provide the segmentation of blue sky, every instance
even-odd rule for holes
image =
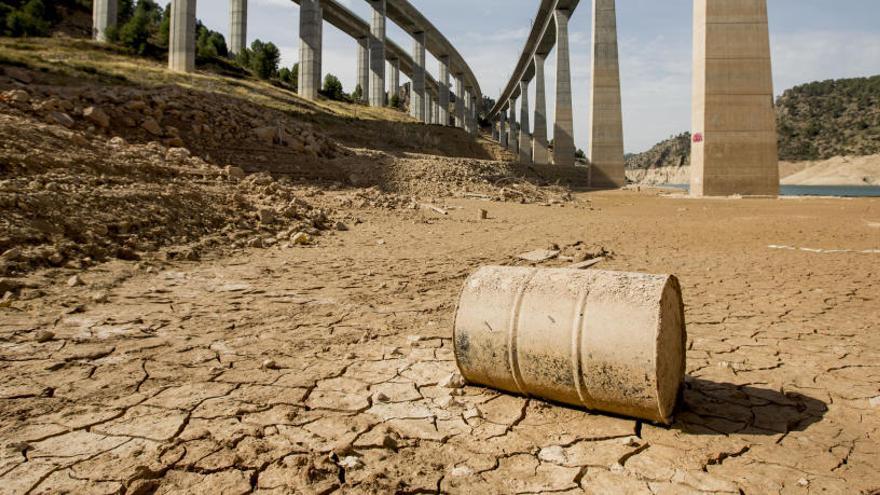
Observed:
[[[692,47],[692,0],[617,0],[626,152],[644,151],[658,141],[690,128],[691,53]],[[768,0],[773,53],[774,81],[777,94],[794,85],[815,80],[880,74],[880,0]],[[486,95],[497,97],[517,61],[539,0],[410,0],[452,41],[473,68]],[[249,41],[258,38],[280,46],[284,65],[293,65],[298,57],[298,6],[290,0],[250,0],[248,34]],[[589,102],[591,1],[583,0],[570,22],[575,113],[575,137],[579,148],[587,149]],[[324,39],[324,71],[338,75],[348,91],[354,86],[356,66],[356,43],[325,22]],[[200,0],[198,17],[211,27],[228,35],[228,0]],[[403,47],[411,46],[411,37],[390,22],[387,35]],[[552,52],[547,64],[548,102],[552,102],[555,79],[555,56]],[[365,0],[339,0],[366,19],[369,9]],[[428,70],[437,76],[437,60],[428,56]]]

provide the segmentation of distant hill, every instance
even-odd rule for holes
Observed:
[[[779,136],[780,161],[824,160],[838,156],[866,156],[880,153],[880,75],[866,78],[831,80],[800,85],[785,91],[776,101]],[[678,169],[690,164],[690,133],[686,132],[661,142],[643,153],[626,155],[627,168],[634,171],[670,167]]]

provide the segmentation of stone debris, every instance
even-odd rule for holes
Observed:
[[[603,257],[600,257],[589,260],[572,264],[569,268],[574,269],[581,270],[589,268],[594,266],[601,262],[606,258]]]
[[[557,250],[540,249],[534,251],[523,253],[516,256],[517,259],[534,263],[540,263],[548,261],[558,257],[561,251]]]
[[[67,285],[70,287],[75,287],[85,285],[81,278],[77,275],[74,275],[67,280]]]
[[[269,370],[273,370],[278,369],[278,367],[277,362],[273,359],[267,359],[262,362],[261,367],[264,369]]]
[[[55,338],[54,332],[46,330],[39,330],[35,335],[34,340],[39,343],[49,342]]]
[[[466,384],[465,380],[460,374],[456,373],[452,373],[441,380],[438,384],[439,387],[450,389],[459,389],[463,388]]]
[[[91,106],[83,110],[83,115],[86,119],[102,128],[108,128],[110,125],[110,118],[102,109],[97,107]]]

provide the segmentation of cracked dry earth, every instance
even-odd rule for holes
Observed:
[[[248,250],[210,261],[162,263],[154,271],[119,260],[80,273],[87,287],[66,287],[67,273],[58,274],[44,296],[0,309],[0,493],[554,493],[876,493],[880,486],[880,254],[771,250],[771,243],[812,248],[872,250],[880,247],[880,200],[700,200],[665,198],[648,193],[615,192],[578,195],[579,207],[548,207],[451,200],[451,214],[442,218],[429,211],[355,211],[365,222],[324,240],[315,248]],[[502,394],[476,387],[446,388],[438,385],[455,370],[450,338],[456,298],[464,277],[482,263],[510,263],[522,251],[580,241],[601,244],[616,254],[599,268],[678,274],[683,284],[689,335],[688,377],[676,423],[668,428]],[[96,287],[109,292],[105,302],[90,299]],[[489,210],[489,220],[478,221],[477,208]],[[39,331],[52,331],[55,337],[40,343]]]

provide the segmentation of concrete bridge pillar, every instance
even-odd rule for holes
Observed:
[[[107,37],[106,33],[108,28],[114,28],[117,26],[118,8],[118,0],[93,0],[93,30],[92,34],[94,39],[101,42],[107,42]]]
[[[412,82],[411,109],[411,115],[421,122],[426,122],[426,110],[425,97],[426,93],[425,74],[425,32],[417,32],[412,34],[414,41],[413,56],[414,62]]]
[[[519,160],[523,163],[532,163],[532,139],[530,134],[529,103],[528,97],[529,87],[529,81],[524,80],[520,82],[521,100],[519,142]]]
[[[516,99],[511,98],[509,102],[509,127],[510,129],[508,141],[508,149],[516,155],[518,155],[519,149],[518,131],[516,117]]]
[[[322,35],[323,20],[320,0],[302,0],[300,6],[300,28],[299,32],[300,42],[298,89],[299,95],[308,100],[316,100],[321,86],[321,67]]]
[[[399,98],[400,90],[400,63],[399,59],[394,59],[390,61],[391,71],[390,70],[389,94],[389,104],[394,96],[397,95]]]
[[[432,104],[432,123],[440,125],[444,125],[440,119],[440,108],[438,99],[433,99]]]
[[[247,47],[247,16],[248,0],[230,0],[230,35],[229,50],[231,54],[237,54]]]
[[[480,127],[479,122],[479,113],[478,104],[479,100],[476,95],[471,95],[471,109],[472,119],[473,125],[472,134],[477,135],[479,134]]]
[[[455,127],[460,128],[464,127],[463,115],[464,109],[464,103],[463,101],[464,97],[463,76],[459,74],[455,76],[455,94],[456,98],[454,110],[455,123]]]
[[[547,129],[546,89],[545,78],[545,66],[546,54],[536,54],[534,58],[535,70],[535,81],[536,95],[534,119],[533,142],[533,162],[540,164],[549,164],[549,159]]]
[[[191,72],[195,71],[196,13],[197,0],[172,0],[169,45],[169,69],[178,72]]]
[[[713,0],[694,0],[693,134],[691,161],[691,194],[695,196],[756,195],[777,195],[779,191],[777,133],[774,107],[768,20],[766,0],[754,0],[732,4]]]
[[[590,114],[591,136],[589,147],[589,154],[591,165],[591,185],[599,187],[622,187],[626,185],[619,67],[615,0],[594,0],[593,5],[592,77]]]
[[[471,104],[471,100],[470,96],[471,92],[471,88],[466,86],[464,90],[463,101],[463,127],[466,133],[471,133],[472,126],[471,115],[471,110],[470,108]]]
[[[370,71],[369,48],[370,42],[368,37],[357,38],[357,86],[359,86],[361,91],[361,97],[359,102],[364,103],[369,103],[370,89]]]
[[[557,9],[555,15],[557,40],[556,41],[557,62],[556,99],[556,119],[554,127],[554,163],[558,166],[575,166],[575,149],[573,131],[573,117],[571,83],[569,38],[568,33],[568,25],[570,14],[569,10]]]
[[[449,126],[449,102],[450,98],[449,63],[449,56],[442,56],[438,58],[439,66],[439,78],[438,82],[439,92],[438,98],[439,100],[439,113],[438,117],[441,125],[445,126]]]
[[[499,144],[504,148],[508,148],[507,110],[506,108],[500,112],[499,117]]]
[[[372,18],[369,48],[370,66],[369,101],[370,106],[377,107],[385,106],[386,93],[385,88],[385,68],[386,64],[385,55],[386,15],[386,0],[368,0],[372,10]]]
[[[497,116],[491,123],[491,127],[492,139],[496,141],[499,139],[500,135],[498,127],[499,122]]]
[[[434,124],[434,116],[433,111],[434,107],[433,96],[430,94],[426,94],[426,110],[425,108],[426,116],[426,124]]]

